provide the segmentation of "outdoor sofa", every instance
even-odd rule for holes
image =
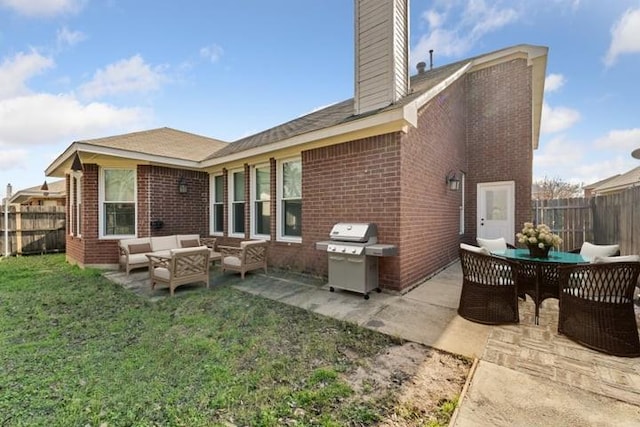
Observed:
[[[120,258],[119,256],[120,269],[125,270],[128,276],[130,270],[149,266],[149,259],[146,255],[153,255],[166,257],[170,256],[170,251],[173,249],[189,248],[201,246],[207,246],[210,251],[210,261],[220,260],[220,254],[215,251],[216,238],[202,238],[196,234],[188,234],[186,235],[175,235],[125,239],[120,240],[119,245]]]

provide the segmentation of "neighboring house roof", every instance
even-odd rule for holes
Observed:
[[[66,180],[62,179],[63,180],[57,180],[47,184],[48,190],[42,190],[42,185],[28,188],[20,190],[13,194],[9,200],[9,203],[16,204],[24,204],[33,199],[61,199],[66,197]]]
[[[538,142],[546,66],[547,48],[529,45],[518,45],[435,68],[413,76],[410,80],[410,93],[398,102],[382,109],[359,115],[355,115],[353,98],[335,104],[250,136],[228,143],[167,128],[91,140],[75,142],[47,168],[46,175],[63,176],[75,153],[79,152],[83,162],[90,160],[92,155],[106,155],[129,158],[187,168],[205,168],[278,150],[306,144],[328,144],[344,142],[354,139],[402,130],[406,130],[407,126],[417,127],[418,110],[467,72],[519,58],[526,58],[532,67],[532,148],[537,148]],[[196,146],[186,141],[199,141]]]
[[[592,194],[599,195],[610,194],[640,185],[640,166],[639,166],[625,173],[613,176],[585,187],[586,188],[591,188]]]

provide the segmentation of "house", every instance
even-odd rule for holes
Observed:
[[[640,186],[640,166],[621,174],[617,174],[599,181],[591,184],[584,187],[585,197],[589,197],[612,194],[617,193],[636,186]]]
[[[235,244],[244,239],[259,238],[269,240],[269,265],[322,275],[327,275],[327,253],[315,249],[315,242],[327,239],[333,224],[344,221],[377,223],[378,241],[398,245],[398,256],[380,258],[379,286],[396,292],[408,289],[457,259],[460,241],[474,242],[476,236],[492,237],[503,236],[513,243],[516,229],[530,218],[533,149],[538,145],[547,48],[521,44],[429,70],[421,63],[416,74],[409,78],[408,61],[408,0],[355,0],[356,32],[355,97],[231,143],[165,128],[72,143],[46,170],[48,176],[67,177],[68,211],[67,261],[81,265],[111,267],[118,265],[117,242],[121,237],[196,233],[218,237],[220,244]]]
[[[18,191],[11,196],[9,200],[9,204],[16,204],[34,206],[64,206],[65,204],[66,192],[65,179],[61,179],[49,183],[45,182],[42,186],[37,186],[24,189]]]

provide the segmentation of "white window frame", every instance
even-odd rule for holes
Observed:
[[[234,216],[234,202],[235,184],[234,175],[237,173],[245,173],[245,168],[240,169],[230,170],[227,175],[228,185],[228,235],[231,237],[244,238],[246,230],[242,233],[238,233],[234,232],[235,219]],[[241,203],[245,204],[245,213],[246,211],[246,205],[247,201],[245,200]],[[244,181],[243,179],[243,183],[246,182],[246,175]],[[243,187],[243,195],[244,193],[244,189]]]
[[[72,174],[72,178],[74,181],[75,186],[75,190],[73,193],[74,197],[74,201],[76,216],[76,221],[75,225],[72,229],[77,237],[82,237],[82,225],[83,223],[81,215],[82,215],[82,179],[83,175],[82,172],[75,172]]]
[[[466,175],[463,171],[461,174],[461,182],[460,186],[461,196],[460,211],[460,215],[459,234],[461,235],[465,233],[465,185]]]
[[[224,180],[224,175],[221,173],[217,173],[210,176],[210,198],[211,202],[210,221],[210,225],[209,229],[210,231],[210,235],[219,236],[223,236],[224,232],[224,189],[221,199],[221,203],[223,207],[223,219],[222,223],[223,225],[223,229],[219,231],[215,231],[215,213],[216,197],[215,179],[219,177]],[[224,187],[224,181],[223,183],[223,189]]]
[[[73,172],[69,176],[69,204],[68,211],[70,212],[69,217],[69,235],[75,236],[75,224],[74,217],[73,213],[75,208],[75,177]]]
[[[282,234],[284,233],[283,226],[283,217],[284,213],[283,204],[283,164],[290,162],[299,161],[302,169],[302,161],[301,157],[295,157],[278,160],[277,164],[277,170],[276,175],[277,187],[276,191],[277,195],[276,216],[276,240],[281,241],[295,243],[302,243],[302,236],[286,236]],[[302,193],[300,199],[302,202]]]
[[[256,205],[257,202],[269,202],[269,209],[271,212],[271,203],[273,203],[270,197],[271,193],[271,169],[270,164],[260,164],[256,165],[251,168],[250,189],[250,197],[251,201],[250,208],[250,234],[251,238],[267,240],[271,239],[270,234],[260,234],[256,232],[256,222],[257,218]],[[269,173],[269,199],[258,199],[258,195],[256,194],[257,172],[260,168],[262,170],[266,169]],[[270,230],[271,232],[271,224],[270,226]]]
[[[99,239],[119,239],[135,237],[137,236],[138,213],[137,192],[137,171],[135,168],[117,167],[112,167],[108,168],[100,168],[99,173],[99,181],[98,185],[99,195],[99,210],[98,215]],[[134,188],[134,234],[130,235],[105,235],[104,225],[105,184],[104,182],[105,178],[105,170],[133,170]]]

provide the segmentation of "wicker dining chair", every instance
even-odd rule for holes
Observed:
[[[473,249],[465,245],[467,249],[461,247],[459,253],[463,275],[462,289],[458,309],[458,314],[465,319],[478,323],[489,324],[519,323],[519,315],[514,264],[507,260],[491,256],[481,248]]]
[[[634,357],[640,356],[640,342],[633,301],[635,287],[640,273],[640,262],[615,262],[603,264],[588,264],[558,267],[560,287],[558,332],[585,346],[601,352],[617,356]]]

